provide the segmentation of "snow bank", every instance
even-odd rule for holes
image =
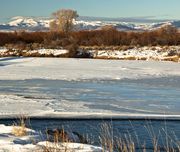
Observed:
[[[49,100],[42,99],[44,100],[36,99],[26,99],[20,96],[12,95],[8,95],[10,94],[4,95],[0,94],[0,104],[1,102],[0,115],[1,115],[0,117],[6,116],[6,117],[14,115],[15,117],[19,115],[25,114],[26,115],[32,115],[30,116],[37,115],[46,115],[48,113],[52,113],[53,111],[54,110],[49,107],[45,105],[49,102],[51,101]]]
[[[0,48],[0,56],[6,53],[8,50],[7,48]]]
[[[2,124],[0,124],[0,152],[30,152],[34,151],[43,152],[44,148],[43,147],[51,148],[55,148],[59,150],[64,150],[80,152],[99,152],[103,150],[99,147],[95,147],[95,146],[78,143],[53,143],[46,141],[44,137],[47,135],[42,135],[42,134],[30,129],[26,128],[27,131],[27,135],[20,137],[18,137],[12,134],[14,126],[6,126]]]
[[[61,143],[57,145],[53,143],[47,142],[39,142],[41,143],[37,143],[39,144],[37,145],[46,146],[51,149],[54,147],[55,147],[59,150],[61,151],[76,152],[102,152],[102,148],[93,146],[91,145],[84,144],[72,143]]]
[[[66,54],[70,51],[62,49],[61,50],[57,49],[38,49],[40,50],[35,50],[29,51],[28,50],[27,55],[31,56],[31,54],[35,54],[46,55],[51,55],[56,56],[54,57],[64,54]]]
[[[86,47],[79,49],[79,53],[82,54],[85,52],[89,53],[91,57],[95,58],[106,59],[112,59],[131,60],[145,60],[150,61],[148,60],[163,61],[170,61],[179,62],[180,60],[180,47],[178,46],[170,46],[166,47],[136,47],[124,50],[120,48],[121,49],[113,49],[113,47],[105,47],[98,50],[99,49],[93,49],[93,47],[86,51]],[[35,57],[64,57],[67,53],[68,55],[69,51],[64,49],[47,49],[27,50],[22,50],[22,51],[14,49],[13,50],[9,50],[5,48],[1,48],[0,51],[0,56],[3,57],[16,56]]]
[[[26,152],[34,150],[37,150],[36,145],[33,145],[32,143],[34,138],[35,140],[40,137],[39,136],[34,130],[28,129],[26,127],[27,133],[27,135],[25,136],[19,137],[15,137],[17,136],[13,135],[13,126],[6,126],[2,124],[0,126],[0,152]]]
[[[167,48],[166,49],[162,47],[136,47],[131,49],[123,50],[89,50],[94,53],[93,54],[94,58],[114,59],[134,60],[145,60],[150,61],[148,60],[163,61],[172,61],[179,62],[180,60],[179,56],[180,54],[180,47],[178,46],[171,46]]]
[[[0,56],[8,56],[6,57],[11,56],[38,56],[36,57],[40,56],[38,57],[44,56],[48,56],[59,57],[63,55],[68,53],[70,51],[63,49],[45,49],[29,50],[24,50],[20,51],[15,49],[13,50],[9,50],[5,48],[1,48],[0,51]]]

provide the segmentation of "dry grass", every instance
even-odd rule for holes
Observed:
[[[43,152],[72,152],[72,149],[69,149],[67,145],[69,145],[67,144],[71,142],[70,141],[67,136],[64,130],[64,129],[60,130],[56,130],[50,135],[48,131],[46,131],[47,139],[46,145],[43,148]]]
[[[98,57],[94,57],[94,59],[98,59],[111,60],[118,60],[118,58],[114,57],[102,56],[96,56]]]
[[[119,138],[121,137],[114,138],[115,135],[114,134],[112,125],[106,124],[107,123],[103,124],[102,124],[101,128],[100,143],[101,141],[102,152],[135,152],[135,144],[133,140],[132,141],[131,136],[126,136],[126,138],[124,139]]]
[[[151,122],[148,121],[146,126],[144,126],[148,133],[147,136],[149,135],[150,138],[152,143],[152,147],[153,148],[149,149],[146,147],[146,143],[142,143],[140,142],[135,130],[134,129],[135,135],[134,139],[129,133],[123,135],[123,137],[122,137],[119,135],[114,135],[113,128],[114,127],[110,124],[102,124],[101,128],[100,143],[102,148],[103,148],[102,152],[137,152],[135,151],[142,152],[150,152],[148,151],[155,152],[180,152],[180,144],[176,136],[173,136],[169,134],[167,128],[166,123],[165,121],[165,126],[159,130],[159,133],[157,133],[157,130],[152,126]],[[162,141],[160,140],[163,140],[163,143],[161,143]]]
[[[163,58],[163,61],[169,61],[176,62],[180,62],[180,57],[178,56],[171,56]]]
[[[136,60],[138,59],[134,56],[128,56],[130,57],[125,57],[122,59],[127,60]]]
[[[126,51],[126,50],[135,48],[137,46],[127,45],[112,45],[110,46],[106,45],[108,46],[104,45],[100,46],[102,45],[95,45],[93,46],[80,46],[79,48],[83,50],[119,50]]]
[[[68,143],[62,143],[64,144],[60,143],[56,143],[46,142],[46,145],[43,147],[42,152],[75,152],[77,151],[73,149],[68,147]]]
[[[148,150],[146,147],[146,143],[140,143],[139,138],[138,140],[138,136],[135,132],[136,138],[131,137],[131,135],[127,133],[122,136],[116,134],[115,136],[114,131],[114,129],[112,124],[103,123],[101,126],[100,137],[99,135],[100,143],[100,144],[102,148],[102,152],[136,152],[139,147],[138,152],[142,151],[143,152],[148,152]],[[175,135],[173,138],[170,134],[169,136],[167,129],[166,123],[165,121],[165,126],[161,129],[157,135],[157,130],[155,131],[150,121],[149,122],[148,120],[147,125],[144,126],[149,136],[152,141],[153,146],[151,150],[153,152],[180,152],[180,143],[177,141]],[[61,130],[54,130],[51,134],[47,131],[47,140],[46,145],[42,146],[41,152],[76,152],[76,149],[71,148],[73,147],[68,147],[68,144],[72,142],[69,140],[63,128],[62,130]],[[12,132],[12,134],[19,137],[19,136],[23,136],[27,135],[26,125],[25,123],[26,117],[22,116],[19,120],[19,123],[14,125]],[[160,146],[160,138],[161,138],[164,137],[164,141],[163,145]],[[132,127],[134,126],[131,123]],[[136,130],[133,131],[136,132]]]
[[[139,57],[138,60],[142,60],[145,61],[149,59],[146,57]]]
[[[26,126],[25,121],[27,118],[28,117],[22,116],[19,118],[19,123],[14,123],[13,125],[12,134],[18,137],[25,136],[27,135],[27,130]]]
[[[102,124],[101,129],[100,141],[103,149],[103,152],[110,151],[108,152],[113,152],[114,150],[114,145],[113,134],[111,126],[105,123],[106,124]]]

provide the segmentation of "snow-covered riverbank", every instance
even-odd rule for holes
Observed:
[[[110,50],[106,49],[107,50],[93,50],[93,54],[94,58],[105,59],[112,59],[129,60],[143,60],[150,61],[148,60],[161,61],[168,61],[179,62],[180,60],[180,47],[178,46],[170,46],[166,47],[140,47],[128,48],[124,50],[122,49],[118,50],[115,48],[114,50]]]
[[[14,50],[10,50],[6,48],[0,48],[0,57],[18,56],[34,57],[37,57],[35,56],[40,57],[62,57],[70,51],[63,49],[45,49],[29,50],[21,50],[23,51],[15,49]]]
[[[86,57],[89,57],[99,59],[111,59],[130,60],[143,60],[150,61],[148,60],[161,61],[168,61],[179,62],[180,60],[180,46],[175,46],[149,47],[116,47],[110,46],[112,47],[81,47],[79,48],[77,56],[81,57],[85,57],[84,56],[86,52]],[[66,57],[69,52],[68,50],[62,49],[46,49],[26,50],[21,50],[13,49],[1,48],[0,51],[0,57],[20,56],[29,57]]]
[[[37,132],[31,129],[18,127],[12,126],[7,126],[0,124],[0,152],[44,152],[46,148],[47,149],[51,150],[54,149],[54,151],[63,151],[82,152],[99,152],[103,150],[99,147],[97,147],[90,145],[85,144],[68,142],[69,143],[58,143],[47,141],[47,135]],[[25,130],[26,134],[21,136],[14,135],[14,131],[16,127],[17,130]]]

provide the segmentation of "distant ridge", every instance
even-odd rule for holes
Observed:
[[[116,28],[117,30],[122,31],[145,31],[154,30],[162,27],[167,25],[171,25],[180,28],[180,21],[176,20],[177,21],[159,20],[151,20],[142,18],[115,18],[95,17],[91,17],[81,16],[74,22],[76,31],[77,30],[95,30],[100,29],[104,26],[106,25],[110,25]],[[7,31],[5,32],[18,30],[35,31],[48,31],[49,29],[49,24],[52,20],[51,18],[41,17],[27,17],[18,16],[11,18],[7,23],[1,24],[0,25],[0,31]]]
[[[127,17],[125,18],[121,17],[117,18],[103,17],[97,17],[85,16],[81,16],[80,15],[79,20],[92,21],[98,21],[96,20],[104,21],[123,22],[127,22],[142,23],[151,23],[166,22],[171,20],[168,19],[154,19],[142,17]]]

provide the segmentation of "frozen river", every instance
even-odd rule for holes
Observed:
[[[162,118],[167,117],[180,119],[180,72],[180,67],[179,63],[163,62],[122,61],[94,60],[59,59],[21,58],[2,58],[0,62],[1,63],[0,70],[0,101],[1,105],[0,110],[1,117],[12,117],[20,115],[28,115],[34,117],[75,117],[92,118],[96,117],[129,118],[147,118],[145,117]]]
[[[100,113],[109,115],[114,114],[127,114],[127,116],[132,114],[135,116],[140,114],[145,115],[153,114],[158,115],[180,115],[180,110],[179,112],[180,104],[180,77],[172,77],[168,78],[164,78],[133,80],[97,80],[72,81],[56,80],[46,80],[42,79],[26,80],[6,80],[0,81],[0,97],[1,105],[0,112],[10,116],[13,112],[16,114],[31,114],[31,109],[37,117],[38,112],[45,110],[46,111],[56,115],[62,113],[73,113],[96,114]]]
[[[97,146],[101,146],[99,138],[102,132],[101,128],[102,124],[111,124],[112,139],[119,138],[126,140],[128,136],[135,144],[136,151],[141,152],[143,148],[142,145],[146,143],[147,152],[153,152],[153,139],[158,137],[158,143],[162,151],[165,144],[169,141],[168,146],[177,148],[176,143],[179,143],[180,135],[179,127],[180,113],[180,64],[171,62],[139,61],[93,60],[65,59],[53,58],[0,58],[0,124],[12,125],[20,116],[25,115],[31,117],[28,127],[35,129],[38,132],[44,132],[48,128],[52,129],[64,127],[69,130],[78,132],[89,137],[90,143]],[[2,140],[6,136],[1,136]]]

